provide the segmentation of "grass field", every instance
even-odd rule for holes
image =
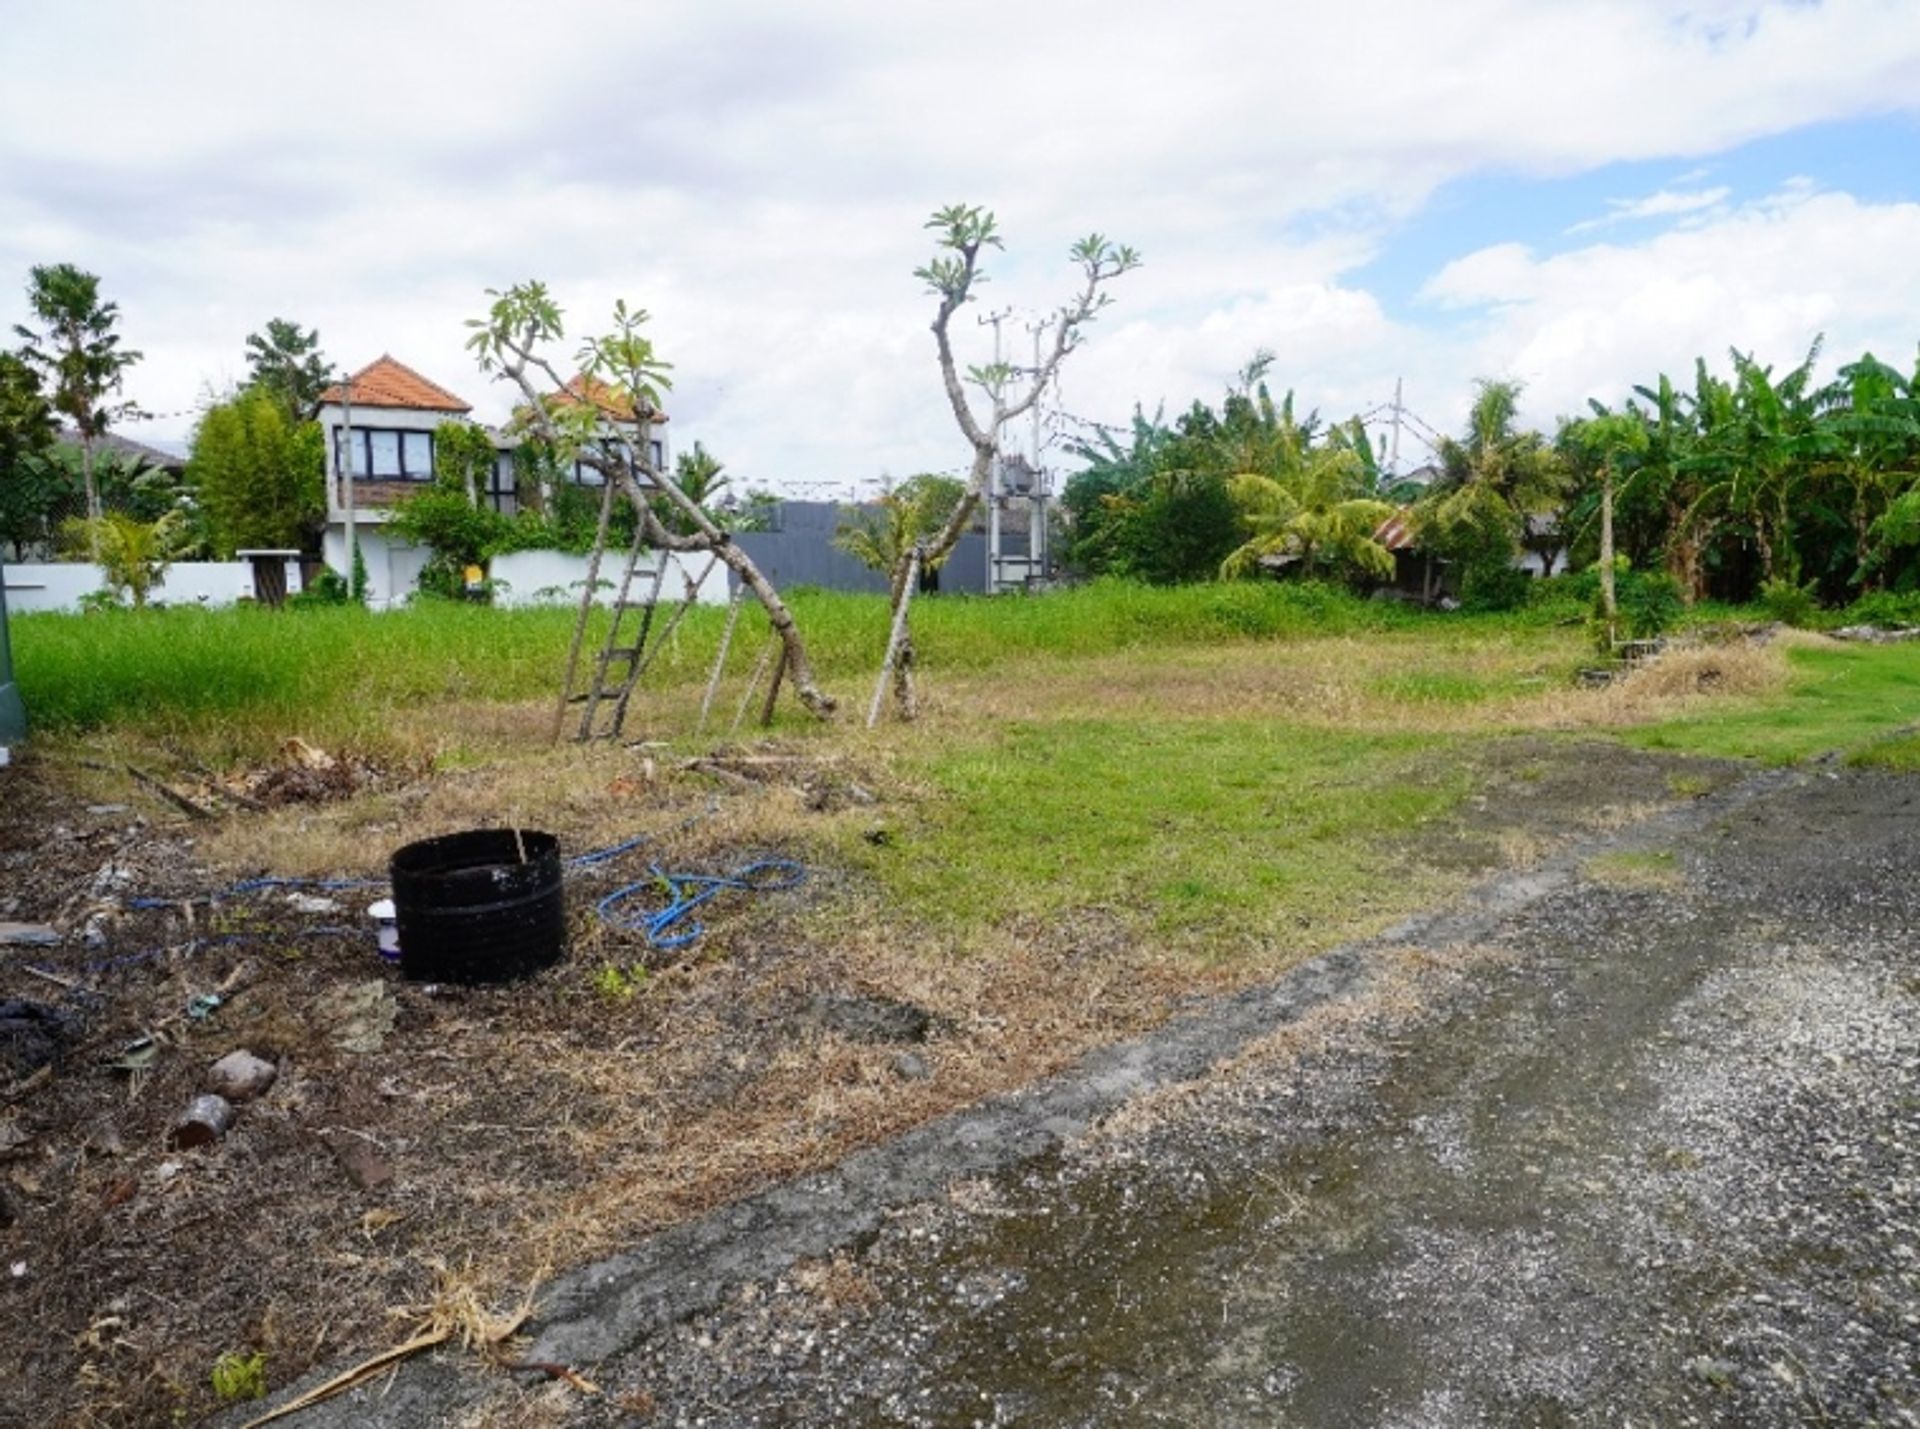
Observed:
[[[295,611],[175,609],[76,616],[28,616],[14,619],[15,672],[37,728],[57,733],[118,726],[235,750],[299,727],[321,735],[378,738],[380,721],[393,710],[446,703],[530,700],[556,693],[575,615],[562,607],[495,610],[436,602],[381,616],[343,607]],[[1116,583],[1040,597],[991,600],[958,596],[920,602],[915,613],[916,635],[929,671],[978,671],[1019,656],[1072,657],[1129,650],[1415,627],[1420,618],[1395,607],[1361,602],[1327,589],[1243,584],[1159,590]],[[888,624],[879,598],[801,590],[790,598],[821,678],[851,697],[879,665]],[[703,607],[691,613],[648,684],[685,684],[705,677],[725,612]],[[729,666],[736,676],[752,665],[767,635],[756,608],[743,622]]]
[[[862,877],[873,898],[862,916],[881,921],[901,914],[942,945],[964,952],[991,934],[1092,908],[1204,961],[1292,953],[1388,917],[1432,895],[1434,883],[1395,862],[1399,847],[1474,791],[1476,760],[1514,733],[1612,735],[1652,750],[1781,761],[1829,750],[1904,768],[1920,762],[1920,744],[1896,733],[1920,709],[1920,652],[1802,640],[1786,649],[1696,652],[1601,692],[1576,690],[1572,673],[1588,659],[1580,631],[1556,611],[1489,618],[1423,614],[1314,587],[1247,584],[1163,590],[1107,583],[1035,598],[925,600],[915,616],[929,708],[919,726],[865,733],[856,715],[823,727],[789,705],[775,732],[823,759],[856,759],[886,785],[892,828],[875,844],[857,819],[804,819],[768,804],[764,829]],[[505,808],[595,837],[619,833],[634,810],[599,793],[619,752],[548,751],[543,737],[572,613],[430,604],[400,612],[200,610],[21,619],[15,637],[18,673],[33,719],[56,751],[102,747],[216,766],[266,759],[289,736],[474,774],[424,798],[413,819],[486,820]],[[378,864],[395,812],[378,799],[258,828],[234,840],[236,861],[304,873]],[[863,709],[885,631],[879,598],[798,591],[792,599],[824,681],[850,712]],[[690,754],[713,744],[688,738],[724,612],[696,611],[646,683],[629,732]],[[765,635],[737,640],[721,703],[723,728]]]
[[[1310,589],[1250,585],[1161,591],[1110,585],[1028,599],[925,601],[916,617],[926,706],[918,723],[862,727],[886,623],[878,598],[794,594],[823,681],[849,713],[824,725],[788,704],[770,732],[725,733],[763,634],[739,643],[716,728],[696,739],[693,721],[723,612],[700,611],[635,704],[630,746],[549,746],[546,736],[571,620],[566,610],[176,611],[15,621],[16,664],[37,736],[0,782],[0,846],[27,855],[10,894],[23,918],[65,918],[110,859],[184,897],[254,873],[379,875],[399,843],[483,823],[549,828],[574,852],[650,831],[665,836],[574,894],[569,958],[530,983],[449,1001],[396,981],[406,1029],[376,1057],[345,1057],[317,1029],[320,1000],[368,980],[373,953],[350,938],[304,938],[283,909],[274,938],[108,976],[109,1043],[135,1037],[253,958],[261,979],[142,1084],[92,1065],[51,1085],[44,1124],[63,1129],[41,1221],[78,1273],[29,1289],[49,1350],[34,1392],[77,1408],[68,1423],[157,1422],[210,1409],[207,1370],[227,1350],[266,1351],[274,1385],[320,1360],[384,1345],[392,1306],[432,1296],[438,1267],[461,1265],[488,1304],[506,1305],[552,1271],[1062,1066],[1089,1048],[1151,1028],[1191,997],[1244,986],[1455,894],[1475,879],[1724,785],[1738,770],[1700,755],[1780,761],[1836,749],[1859,761],[1914,768],[1920,649],[1843,646],[1812,638],[1681,651],[1603,689],[1579,687],[1585,637],[1561,610],[1504,618],[1425,615]],[[294,1067],[319,1105],[248,1122],[249,1175],[187,1177],[101,1230],[124,1160],[85,1151],[89,1127],[117,1118],[138,1167],[159,1161],[164,1130],[208,1056],[240,1038]],[[770,852],[802,859],[812,877],[792,894],[716,900],[697,946],[664,954],[593,923],[588,910],[613,880],[646,878],[647,863],[714,873]],[[394,777],[352,796],[190,822],[124,773],[128,761],[186,788],[273,761],[293,736],[330,750],[393,757]],[[903,1079],[896,1047],[843,1037],[807,1020],[822,994],[911,1002],[935,1020],[924,1079]],[[394,1149],[393,1223],[377,1234],[305,1122],[350,1124]],[[152,1310],[143,1347],[107,1364],[88,1347],[103,1286],[211,1285],[207,1294]],[[1592,858],[1588,876],[1660,895],[1678,879],[1672,853]],[[0,966],[0,994],[44,997],[46,988]],[[446,1067],[481,1055],[488,1075],[452,1079]],[[315,1259],[313,1245],[353,1246],[352,1258]]]

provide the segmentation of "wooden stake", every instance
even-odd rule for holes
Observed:
[[[728,615],[701,706],[696,731],[696,736],[704,732],[724,669],[746,592],[744,584],[735,589],[730,602]]]
[[[729,737],[739,729],[754,693],[772,657],[775,646],[780,643],[776,635],[774,642],[764,648],[753,669],[729,730]]]
[[[571,696],[586,629],[594,603],[598,576],[609,525],[614,487],[612,480],[606,480],[580,608],[568,655],[565,676],[553,719],[550,743],[557,745],[562,737],[567,709]]]

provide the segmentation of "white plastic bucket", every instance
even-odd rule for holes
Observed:
[[[392,963],[398,963],[401,956],[394,901],[389,898],[380,900],[370,905],[367,910],[369,916],[375,921],[378,948],[381,958]]]

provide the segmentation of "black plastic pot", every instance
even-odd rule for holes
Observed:
[[[559,842],[553,835],[530,830],[480,829],[417,842],[396,851],[390,864],[402,973],[409,980],[467,984],[502,982],[525,977],[557,963],[565,953],[565,914]]]

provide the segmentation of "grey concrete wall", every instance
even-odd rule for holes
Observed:
[[[786,501],[776,509],[777,530],[738,533],[734,540],[779,590],[805,584],[835,591],[885,593],[886,580],[832,544],[843,517],[843,508],[834,502]],[[938,589],[944,593],[984,593],[986,586],[986,543],[983,535],[972,532],[962,537],[939,574]]]

